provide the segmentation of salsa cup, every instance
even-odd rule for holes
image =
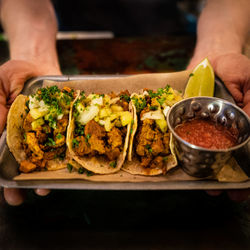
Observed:
[[[232,155],[235,152],[242,149],[250,140],[250,121],[248,116],[242,109],[231,103],[222,99],[213,97],[192,97],[181,101],[172,106],[168,113],[167,120],[169,128],[173,136],[173,140],[177,157],[182,168],[186,173],[192,176],[201,178],[212,177],[216,175]],[[237,145],[226,149],[209,149],[197,146],[186,141],[179,136],[175,131],[176,126],[187,120],[194,119],[197,118],[207,119],[217,124],[220,124],[228,128],[232,127],[238,129]]]

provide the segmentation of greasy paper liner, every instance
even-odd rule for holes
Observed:
[[[44,80],[43,86],[49,86],[56,85],[60,88],[67,86],[79,90],[84,90],[86,94],[95,93],[108,93],[113,92],[118,93],[122,90],[127,90],[131,93],[140,92],[143,88],[147,88],[155,90],[164,87],[168,84],[175,89],[183,92],[187,83],[189,77],[190,71],[180,71],[182,72],[168,73],[146,74],[125,77],[111,78],[102,78],[71,81],[63,82],[57,82]],[[117,173],[105,175],[100,175],[96,174],[89,176],[86,174],[80,174],[74,171],[70,173],[67,168],[55,171],[44,171],[25,174],[23,173],[15,177],[14,180],[32,180],[73,179],[81,179],[99,182],[152,182],[175,181],[200,180],[200,179],[192,177],[186,174],[179,166],[169,171],[166,175],[154,176],[146,176],[132,175],[121,170]],[[234,159],[231,159],[218,174],[218,180],[224,182],[241,182],[249,179],[245,173],[243,172]]]

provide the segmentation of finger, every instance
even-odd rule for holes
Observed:
[[[244,104],[244,108],[243,109],[248,115],[250,118],[250,89],[248,90],[247,90],[244,97],[244,102],[243,100]]]
[[[7,116],[8,111],[5,105],[2,105],[0,102],[0,135],[1,135],[5,127]]]
[[[247,200],[250,196],[250,189],[245,189],[243,190],[231,190],[227,192],[230,199],[236,202],[241,202]]]
[[[22,204],[24,202],[25,198],[25,191],[20,189],[8,188],[4,188],[4,195],[6,202],[10,205],[14,206],[18,206]]]
[[[34,190],[37,195],[42,196],[47,196],[50,192],[50,190],[48,189],[36,189]]]
[[[206,193],[212,196],[218,196],[223,192],[220,190],[207,190]]]
[[[243,102],[243,93],[241,91],[240,86],[241,85],[230,82],[225,81],[225,83],[224,81],[225,85],[232,95],[236,101],[237,102]]]
[[[246,112],[249,117],[250,117],[250,103],[248,103],[248,104],[244,106],[243,110]]]

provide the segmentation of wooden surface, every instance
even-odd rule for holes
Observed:
[[[0,204],[0,249],[132,249],[250,249],[250,202],[235,203],[230,200],[225,193],[218,197],[210,197],[203,191],[84,191],[53,190],[47,197],[38,197],[29,189],[26,201],[21,207],[11,207],[6,204],[2,196]],[[194,37],[165,37],[163,38],[141,38],[86,41],[71,40],[58,42],[58,50],[63,72],[67,74],[133,73],[150,72],[168,72],[184,69],[191,55],[195,41]],[[0,41],[0,63],[7,61],[8,55],[6,42]]]

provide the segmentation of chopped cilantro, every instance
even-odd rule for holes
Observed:
[[[79,175],[80,174],[83,174],[84,172],[84,168],[82,167],[81,166],[78,170]]]
[[[158,96],[158,93],[154,93],[152,90],[148,90],[148,91],[150,98],[154,98]]]
[[[101,96],[103,99],[104,95],[105,94],[100,94],[100,98]]]
[[[68,95],[68,92],[64,93],[63,94],[62,100],[67,104],[65,105],[70,105],[71,101],[72,101],[72,97]]]
[[[194,74],[192,73],[190,73],[189,76],[190,77],[194,76]]]
[[[145,146],[149,153],[152,153],[153,151],[150,145],[148,144],[145,145]]]
[[[164,89],[163,88],[159,88],[157,91],[158,95],[160,95],[160,96],[164,93]]]
[[[112,163],[111,161],[109,165],[114,168],[116,168],[117,164],[117,161],[112,161]]]
[[[158,108],[158,106],[154,105],[156,106],[150,106],[150,110],[157,110]]]
[[[27,138],[26,133],[25,132],[23,135],[25,142]]]
[[[74,148],[79,146],[79,141],[74,138],[72,141],[72,147]]]
[[[166,99],[167,98],[161,97],[163,98],[157,98],[158,103],[161,105],[163,105],[163,104]]]
[[[62,137],[62,133],[61,135],[60,133],[56,135],[57,140],[58,139],[61,139]]]
[[[127,102],[131,101],[130,100],[130,96],[126,94],[121,94],[120,96],[120,100],[123,99]]]
[[[74,131],[75,135],[84,135],[85,126],[80,124],[79,122],[75,122],[75,130]]]
[[[68,162],[67,167],[68,170],[71,174],[73,167],[70,163],[69,163]]]
[[[46,141],[45,146],[55,146],[56,145],[55,141],[51,138],[50,137],[47,139],[47,143]]]
[[[29,101],[28,99],[25,103],[26,108],[30,109],[29,108]]]
[[[86,173],[87,176],[90,177],[88,176],[93,176],[95,174],[92,172],[87,170]]]
[[[170,89],[170,85],[166,85],[165,87],[165,91],[168,92]]]
[[[145,108],[147,104],[146,99],[145,99],[141,97],[140,98],[132,97],[132,99],[134,103],[134,104],[136,107],[136,111],[139,112]]]
[[[91,134],[87,134],[86,137],[87,140],[89,140],[91,136]]]
[[[56,118],[51,115],[48,116],[49,127],[54,128],[56,128]]]

